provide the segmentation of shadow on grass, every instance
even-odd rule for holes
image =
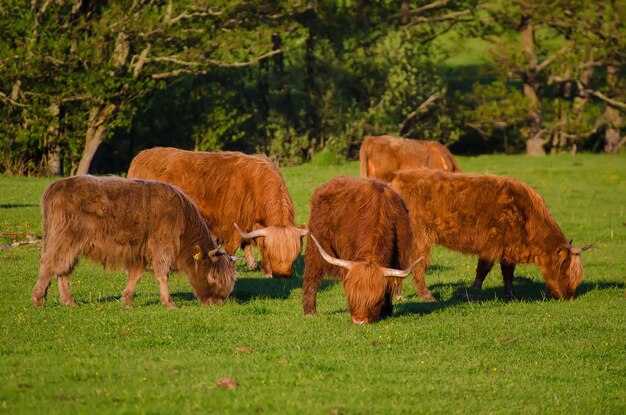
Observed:
[[[37,207],[40,205],[34,204],[24,204],[14,203],[10,203],[8,204],[0,204],[0,209],[10,209],[14,208],[33,207]]]
[[[413,314],[425,315],[449,307],[473,301],[481,302],[492,301],[506,302],[503,285],[490,287],[479,290],[472,287],[473,280],[466,283],[461,282],[451,283],[442,283],[434,284],[429,287],[437,301],[433,302],[424,302],[417,300],[417,294],[410,295],[408,302],[394,302],[394,316]],[[554,299],[547,293],[544,282],[521,276],[516,276],[514,280],[514,291],[516,299],[512,301],[525,302],[535,302],[550,301]],[[576,297],[579,297],[591,291],[613,289],[626,289],[626,284],[614,282],[582,282],[576,290]],[[441,293],[453,291],[452,297],[447,300],[441,300]]]

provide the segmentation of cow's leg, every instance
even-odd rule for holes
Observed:
[[[481,289],[485,278],[492,268],[495,262],[490,260],[479,258],[476,270],[476,276],[473,285],[474,288]]]
[[[167,308],[176,308],[175,304],[172,300],[169,292],[168,285],[168,276],[167,272],[159,272],[154,274],[159,284],[160,292],[160,300],[163,305]]]
[[[383,302],[383,305],[381,309],[381,318],[390,317],[393,313],[393,306],[392,299],[395,293],[398,286],[402,287],[401,281],[399,284],[395,285],[390,289],[386,291]]]
[[[62,257],[64,263],[60,266],[55,259],[59,256],[49,252],[44,252],[41,257],[39,275],[32,293],[32,304],[37,307],[43,307],[43,299],[46,295],[52,279],[56,275],[61,276],[66,275],[68,279],[76,263],[77,255],[65,253]],[[68,297],[66,294],[69,292],[69,281],[63,280],[59,280],[60,284],[59,288],[61,297],[62,304],[69,305],[64,300],[64,294],[67,301]],[[74,301],[72,299],[70,305]],[[63,285],[67,282],[67,285]],[[69,299],[71,299],[70,293]]]
[[[516,265],[514,262],[513,264],[505,262],[504,260],[500,260],[500,265],[502,272],[503,279],[504,285],[505,297],[508,301],[517,299],[514,297],[513,286],[514,270]]]
[[[430,261],[430,251],[429,253],[425,254],[423,260],[419,262],[413,270],[413,280],[416,287],[418,296],[421,300],[431,302],[436,300],[432,295],[425,282],[425,273]]]
[[[316,302],[316,296],[323,279],[323,271],[321,267],[313,265],[309,263],[305,263],[305,267],[303,281],[303,286],[302,290],[303,294],[303,310],[305,315],[317,315]]]
[[[71,307],[76,307],[77,305],[72,296],[70,289],[70,284],[69,284],[71,273],[66,273],[64,274],[60,274],[57,278],[57,282],[59,290],[61,302],[66,306]]]
[[[128,281],[126,286],[123,292],[121,300],[121,304],[125,307],[130,308],[132,304],[132,300],[133,298],[136,285],[141,278],[143,274],[144,270],[144,266],[139,266],[135,267],[131,267],[128,271]]]
[[[264,249],[261,251],[262,257],[261,270],[265,278],[272,278],[273,274],[272,268],[270,263],[269,258]]]
[[[398,278],[395,280],[397,280],[393,285],[392,291],[393,293],[393,297],[396,301],[400,301],[400,302],[408,300],[407,299],[407,298],[403,296],[403,280]]]
[[[246,262],[248,270],[258,270],[259,266],[259,265],[255,259],[252,252],[252,245],[253,244],[248,241],[243,241],[242,245],[244,252]]]
[[[47,295],[47,291],[54,274],[50,267],[47,266],[42,263],[37,281],[33,289],[32,296],[32,302],[33,306],[38,307],[43,307],[43,298]]]

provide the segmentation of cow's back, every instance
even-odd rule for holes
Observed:
[[[366,137],[363,142],[360,152],[361,166],[361,177],[374,177],[385,182],[390,182],[395,171],[403,169],[424,168],[439,169],[449,171],[460,171],[459,165],[446,147],[437,142],[402,138],[387,135]]]
[[[267,226],[274,225],[293,225],[295,214],[293,203],[278,169],[264,156],[252,156],[237,152],[196,152],[170,148],[155,148],[141,151],[132,161],[127,176],[162,181],[174,184],[183,190],[198,207],[205,221],[213,233],[223,238],[232,233],[235,221],[242,229],[252,229],[255,223],[261,223]]]
[[[479,254],[486,258],[517,257],[516,262],[531,262],[530,253],[518,250],[521,245],[534,243],[542,238],[541,231],[558,229],[542,198],[526,184],[517,180],[493,175],[482,175],[455,173],[425,169],[410,169],[397,172],[390,186],[400,193],[407,205],[416,235],[420,233],[433,242],[467,254]]]
[[[44,243],[44,251],[54,247],[68,248],[72,247],[78,252],[108,267],[114,268],[141,263],[148,253],[149,247],[146,243],[150,238],[162,246],[171,246],[171,251],[178,251],[181,236],[185,227],[186,197],[165,183],[126,180],[118,178],[97,178],[90,176],[77,176],[71,178],[58,180],[50,185],[42,196]]]
[[[401,268],[406,265],[411,244],[410,225],[407,210],[400,196],[385,184],[373,180],[360,178],[351,178],[340,176],[316,189],[311,198],[311,216],[309,222],[309,230],[318,240],[330,243],[333,253],[338,257],[353,261],[372,261],[390,267]]]

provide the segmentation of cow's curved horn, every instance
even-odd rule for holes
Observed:
[[[417,260],[407,268],[404,270],[400,270],[389,268],[381,267],[384,276],[389,277],[397,277],[402,278],[406,277],[423,258],[424,257],[421,257]]]
[[[250,239],[258,237],[263,237],[267,236],[268,232],[267,233],[267,228],[263,228],[255,230],[250,232],[246,232],[242,231],[236,223],[234,223],[234,226],[244,239]]]
[[[572,255],[579,255],[583,252],[592,248],[595,248],[595,244],[591,244],[580,248],[572,247],[569,249]]]
[[[303,237],[307,235],[308,235],[309,231],[307,228],[297,227],[296,228],[296,229],[302,238]]]
[[[324,260],[333,265],[339,266],[345,268],[349,270],[354,266],[354,262],[347,260],[338,259],[333,257],[326,253],[317,240],[311,233],[310,236],[312,240],[313,240],[319,251]]]

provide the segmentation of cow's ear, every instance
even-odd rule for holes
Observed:
[[[202,254],[202,250],[200,246],[196,244],[196,245],[193,246],[192,250],[192,254],[195,262],[196,262],[201,258]]]
[[[216,248],[208,252],[208,255],[212,262],[216,262],[219,258],[219,257],[223,256],[227,254],[222,246],[221,245]]]

